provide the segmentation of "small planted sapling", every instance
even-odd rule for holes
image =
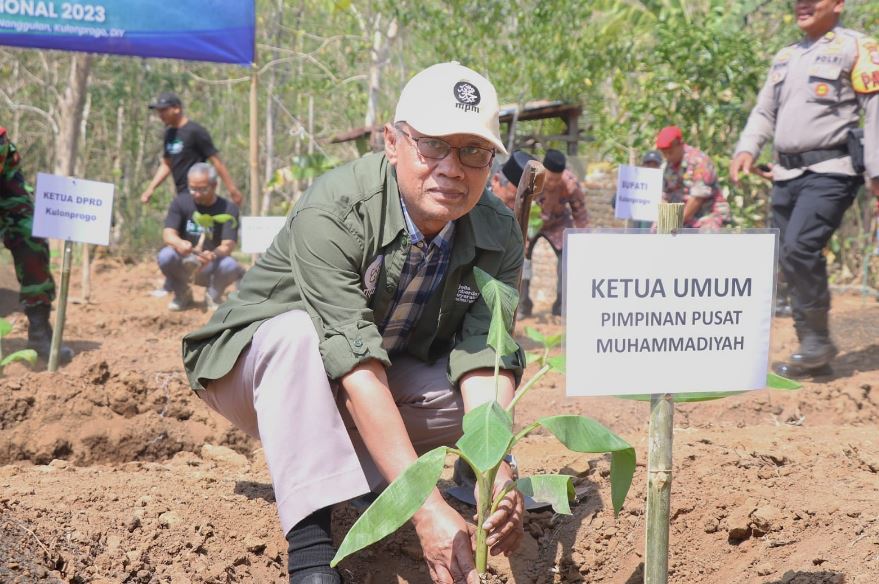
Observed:
[[[574,496],[571,476],[550,474],[519,478],[492,498],[492,488],[500,465],[516,444],[539,427],[551,433],[571,450],[584,453],[611,453],[611,498],[615,513],[619,512],[631,484],[636,462],[634,449],[625,441],[599,423],[583,416],[563,415],[540,418],[515,432],[512,413],[517,403],[548,371],[564,371],[564,357],[549,357],[549,350],[560,343],[561,337],[545,337],[531,329],[528,336],[543,345],[543,352],[535,358],[540,366],[537,374],[523,385],[506,409],[495,400],[476,407],[463,417],[463,434],[454,447],[439,447],[424,454],[411,465],[380,495],[351,528],[332,562],[333,567],[347,556],[381,539],[397,530],[422,506],[440,478],[447,454],[454,454],[471,468],[476,478],[477,503],[476,546],[475,551],[477,571],[482,575],[486,572],[488,555],[487,532],[481,527],[511,489],[518,489],[522,494],[551,505],[557,513],[571,514],[569,503]],[[495,378],[497,387],[501,358],[517,351],[518,346],[509,333],[518,299],[516,291],[477,268],[473,271],[481,293],[492,314],[487,343],[495,352]]]
[[[233,227],[237,227],[237,220],[232,214],[221,214],[213,215],[205,214],[195,211],[192,216],[193,222],[200,226],[202,230],[197,243],[194,248],[194,252],[201,253],[203,250],[205,241],[209,237],[213,237],[213,229],[218,224],[223,224],[232,221]]]
[[[237,227],[237,220],[232,214],[223,214],[211,215],[195,211],[192,216],[192,221],[203,229],[196,244],[193,248],[193,253],[182,260],[189,268],[190,275],[200,268],[201,264],[198,257],[204,250],[204,245],[206,240],[213,237],[213,231],[216,225],[226,223],[232,221],[233,227]]]
[[[0,374],[2,374],[2,370],[9,364],[16,361],[26,361],[32,364],[35,362],[38,356],[36,351],[32,349],[26,349],[17,351],[8,355],[3,356],[2,343],[2,338],[6,337],[12,330],[12,324],[4,319],[0,318]]]

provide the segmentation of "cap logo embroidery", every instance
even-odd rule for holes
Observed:
[[[379,255],[373,260],[367,269],[363,277],[363,290],[364,294],[367,298],[371,298],[375,291],[378,280],[384,260],[384,256]]]
[[[453,91],[454,96],[457,101],[456,108],[462,109],[466,112],[471,111],[478,113],[481,100],[481,96],[477,88],[469,82],[464,81],[460,81],[454,85]]]

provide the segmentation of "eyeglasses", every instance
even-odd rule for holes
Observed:
[[[202,187],[197,187],[189,186],[188,188],[190,192],[193,192],[202,194],[210,192],[213,187],[211,185]]]
[[[397,130],[415,143],[418,153],[426,159],[443,160],[453,150],[457,150],[459,160],[463,166],[473,168],[485,168],[491,163],[495,155],[495,150],[474,146],[454,147],[443,140],[433,137],[415,137],[398,127]]]

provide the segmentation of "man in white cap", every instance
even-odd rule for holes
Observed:
[[[464,413],[494,398],[493,351],[485,346],[491,315],[477,288],[472,270],[477,267],[515,288],[523,260],[523,239],[512,213],[485,188],[494,154],[505,151],[499,136],[497,93],[489,80],[456,62],[431,66],[413,77],[401,92],[393,123],[384,127],[385,152],[362,158],[325,174],[302,196],[273,244],[205,327],[184,337],[184,360],[189,382],[207,404],[262,443],[274,487],[282,527],[289,544],[288,568],[291,584],[340,583],[339,575],[327,566],[334,553],[330,531],[330,507],[389,484],[425,451],[458,440]],[[477,583],[468,525],[435,489],[412,519],[434,583]],[[486,523],[492,553],[511,553],[522,539],[522,496],[513,490]],[[502,361],[499,402],[509,404],[526,361],[521,350]],[[503,463],[494,486],[497,493],[513,476],[513,470]]]

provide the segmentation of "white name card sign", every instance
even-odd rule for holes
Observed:
[[[100,245],[108,245],[111,224],[114,193],[114,184],[47,174],[38,172],[35,193],[35,206],[33,226],[33,236]]]
[[[277,234],[284,225],[286,221],[286,217],[282,216],[243,216],[241,219],[241,228],[240,232],[241,240],[241,248],[244,253],[264,253],[271,244]]]
[[[566,347],[567,395],[575,396],[734,391],[764,388],[768,369],[777,236],[775,232],[659,235],[576,231],[566,231],[565,251]]]
[[[626,219],[655,222],[658,215],[658,206],[662,198],[663,174],[661,170],[653,168],[621,165],[618,172],[617,194],[615,208],[615,217],[619,219]]]

